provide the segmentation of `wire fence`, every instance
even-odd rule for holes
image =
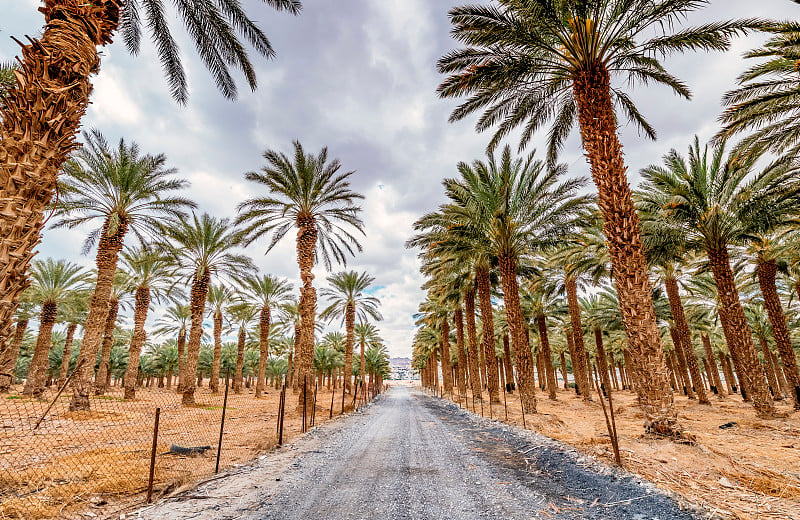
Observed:
[[[243,463],[289,439],[314,425],[351,410],[370,398],[365,384],[357,392],[345,394],[340,384],[335,388],[324,385],[305,397],[313,408],[307,417],[298,401],[302,401],[302,390],[294,395],[290,386],[283,399],[281,389],[272,386],[261,398],[255,399],[252,389],[244,388],[241,393],[212,393],[208,387],[199,387],[195,393],[197,406],[188,407],[181,405],[181,395],[173,388],[146,387],[137,389],[135,400],[124,400],[121,386],[109,386],[104,395],[92,395],[90,411],[69,411],[71,393],[69,387],[59,396],[57,388],[50,388],[41,399],[28,398],[16,392],[0,396],[0,518],[38,519],[59,517],[77,508],[103,505],[112,500],[146,493],[150,477],[152,456],[153,499],[162,496],[224,468]],[[159,412],[157,440],[153,451],[156,408]],[[284,415],[279,417],[282,402]]]

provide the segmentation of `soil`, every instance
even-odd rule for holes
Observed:
[[[660,488],[677,494],[720,518],[743,520],[800,520],[800,414],[792,412],[790,400],[777,403],[778,410],[787,417],[766,420],[756,417],[752,404],[743,402],[738,394],[721,399],[711,395],[711,405],[701,405],[683,396],[675,397],[681,425],[697,439],[694,444],[682,444],[666,439],[643,434],[643,416],[636,404],[635,394],[628,391],[616,391],[612,395],[623,466],[652,482]],[[573,446],[581,452],[611,464],[614,460],[611,443],[601,405],[595,392],[592,402],[586,403],[571,390],[559,390],[556,401],[549,400],[546,393],[537,393],[537,415],[526,413],[524,425],[528,428]],[[518,396],[515,392],[506,396],[509,423],[522,427],[522,415]],[[506,407],[501,403],[492,407],[492,417],[506,422]],[[456,395],[452,401],[473,409],[471,397],[459,399]],[[487,399],[484,403],[483,415],[490,416]],[[481,413],[480,403],[476,402],[475,412]],[[719,428],[731,422],[736,423],[728,428]]]
[[[173,518],[200,520],[224,519],[263,520],[361,519],[370,518],[403,519],[551,519],[690,520],[699,516],[681,508],[673,498],[633,475],[597,463],[558,442],[536,433],[485,420],[450,403],[402,386],[396,386],[359,413],[317,429],[252,466],[131,515],[146,520]]]

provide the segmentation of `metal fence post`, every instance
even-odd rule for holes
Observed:
[[[224,428],[225,419],[229,385],[229,374],[230,370],[229,367],[226,371],[225,390],[223,404],[223,408],[220,429],[218,444],[217,456],[216,457],[215,474],[219,472],[219,467]]]
[[[151,503],[152,499],[152,493],[154,478],[155,464],[157,447],[157,443],[159,424],[161,410],[159,406],[155,411],[155,417],[153,437],[151,452],[151,456],[149,474],[147,493],[146,503]]]

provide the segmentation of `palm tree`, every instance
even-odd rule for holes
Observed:
[[[441,361],[442,381],[442,391],[448,393],[453,393],[453,383],[451,365],[451,357],[449,325],[449,317],[451,313],[450,303],[439,295],[429,290],[428,297],[419,306],[419,313],[415,314],[416,324],[436,334],[439,339],[439,356]],[[434,367],[436,367],[436,359],[434,359]],[[494,346],[494,337],[491,342]]]
[[[213,334],[214,342],[212,364],[210,374],[210,388],[213,393],[219,392],[220,378],[220,364],[222,344],[221,338],[223,325],[224,309],[234,301],[235,293],[223,284],[218,284],[210,286],[207,299],[208,312],[211,316],[213,321]]]
[[[16,321],[14,333],[10,340],[6,345],[0,344],[0,392],[8,392],[14,383],[14,373],[17,360],[25,333],[30,319],[36,317],[36,303],[30,298],[31,294],[30,290],[26,290],[21,297],[16,314]]]
[[[26,272],[44,224],[44,211],[56,191],[58,172],[76,146],[75,138],[88,105],[92,86],[89,78],[98,71],[100,60],[98,46],[110,45],[118,28],[129,51],[138,55],[141,41],[142,23],[146,23],[167,78],[173,98],[184,104],[187,99],[186,77],[169,21],[180,19],[220,91],[228,98],[236,97],[236,87],[230,73],[231,68],[241,69],[251,89],[256,87],[256,76],[241,40],[247,41],[262,57],[271,58],[275,54],[268,40],[238,1],[175,1],[176,13],[169,13],[161,0],[134,1],[100,0],[89,2],[78,0],[48,1],[41,9],[45,22],[42,36],[22,46],[20,65],[17,72],[18,81],[8,88],[0,108],[0,180],[5,201],[0,217],[0,251],[17,253],[0,255],[0,287],[4,287],[0,312],[0,345],[4,345],[11,336],[11,322],[21,293],[27,285]],[[264,0],[270,7],[297,15],[301,8],[299,0]]]
[[[374,344],[380,341],[379,331],[375,325],[365,321],[361,321],[354,326],[354,340],[360,345],[360,369],[359,374],[361,379],[363,380],[366,368],[365,348]],[[347,372],[345,376],[347,378]]]
[[[30,289],[30,299],[40,305],[39,322],[39,331],[23,394],[38,397],[44,392],[48,366],[48,358],[52,343],[51,338],[52,332],[58,313],[58,305],[69,298],[72,293],[86,291],[89,275],[81,266],[62,260],[54,260],[49,258],[43,261],[34,261],[31,271],[31,275],[33,282]]]
[[[79,325],[83,324],[88,314],[88,300],[90,295],[88,291],[72,293],[71,297],[62,305],[59,306],[59,313],[61,321],[67,323],[66,334],[62,356],[62,364],[59,372],[58,383],[59,387],[65,382],[69,372],[72,361],[72,347],[74,342],[76,330]]]
[[[176,360],[179,378],[179,383],[184,379],[183,375],[183,371],[186,355],[186,343],[188,327],[191,322],[191,309],[189,305],[178,303],[177,302],[167,308],[160,319],[156,321],[157,328],[153,331],[155,335],[175,335],[177,353]]]
[[[135,292],[134,325],[132,338],[129,349],[129,359],[126,373],[124,379],[124,399],[135,399],[135,390],[138,377],[139,361],[141,352],[147,337],[144,327],[147,317],[151,301],[160,302],[166,297],[173,279],[173,270],[168,258],[158,251],[144,247],[122,252],[122,260],[123,268],[128,275],[128,280]]]
[[[16,78],[14,72],[17,68],[13,62],[2,62],[0,65],[0,104],[16,84]]]
[[[81,354],[82,365],[73,381],[73,397],[69,408],[73,410],[88,410],[94,359],[100,346],[109,310],[110,296],[119,256],[125,237],[130,230],[142,244],[147,236],[156,236],[159,224],[166,218],[180,218],[185,216],[184,210],[195,205],[187,199],[173,195],[174,191],[184,189],[189,183],[174,177],[175,170],[166,168],[166,156],[141,155],[138,145],[121,140],[114,149],[98,131],[84,134],[85,144],[63,168],[64,179],[59,185],[60,196],[55,208],[61,219],[53,226],[73,228],[86,224],[101,223],[88,236],[84,244],[84,252],[88,253],[97,242],[97,283],[89,304],[89,313],[84,326]]]
[[[119,310],[128,306],[127,298],[132,290],[128,274],[118,269],[114,277],[109,299],[109,306],[100,346],[100,360],[95,378],[94,389],[95,395],[104,395],[106,388],[110,382],[111,372],[110,356],[114,345],[114,333],[117,326],[117,321]],[[84,328],[84,340],[82,340],[82,348],[85,341],[86,332]],[[83,347],[81,353],[83,354]]]
[[[255,391],[255,398],[260,397],[265,388],[266,383],[265,378],[266,364],[269,357],[269,337],[271,325],[271,309],[281,305],[288,298],[288,294],[292,289],[292,285],[286,281],[271,275],[255,275],[239,279],[238,281],[245,294],[245,298],[253,305],[257,306],[260,310],[259,325],[260,336],[259,340],[260,354]]]
[[[237,232],[227,219],[217,219],[205,213],[198,217],[195,213],[189,220],[163,228],[162,232],[168,241],[164,245],[168,250],[181,278],[191,282],[190,302],[191,316],[191,326],[189,334],[188,345],[182,403],[193,406],[199,350],[203,333],[202,325],[209,288],[213,277],[227,276],[231,278],[244,276],[255,268],[248,257],[230,251],[237,244],[238,236]]]
[[[720,300],[720,319],[737,372],[744,379],[743,386],[760,416],[773,416],[775,410],[757,355],[732,271],[729,248],[758,233],[765,233],[797,216],[800,197],[800,184],[793,177],[797,174],[794,166],[786,160],[771,163],[750,179],[757,157],[753,155],[725,158],[725,144],[717,145],[710,153],[707,146],[701,149],[698,138],[689,149],[688,161],[674,149],[665,156],[663,166],[653,165],[641,171],[645,181],[641,187],[642,209],[649,213],[661,215],[665,225],[677,228],[676,233],[684,235],[689,248],[703,251],[708,259]]]
[[[312,268],[320,256],[329,270],[332,258],[344,266],[347,254],[354,255],[354,248],[361,251],[361,246],[348,228],[353,229],[363,234],[363,222],[358,215],[361,208],[354,203],[364,197],[350,189],[349,178],[354,171],[340,173],[341,164],[337,158],[329,162],[327,148],[323,148],[318,155],[306,154],[301,144],[294,141],[294,158],[270,149],[263,154],[268,164],[259,172],[247,172],[245,178],[266,187],[268,192],[265,196],[250,199],[239,205],[237,224],[245,224],[243,239],[245,246],[266,235],[272,235],[267,251],[271,250],[293,227],[297,229],[297,254],[302,285],[299,304],[301,324],[298,330],[295,374],[300,378],[313,381],[313,354],[315,314],[317,296],[313,284]]]
[[[752,59],[766,58],[767,61],[751,66],[738,77],[739,88],[729,92],[723,97],[723,104],[727,107],[720,119],[724,126],[718,134],[716,139],[727,139],[738,134],[747,133],[737,147],[743,151],[759,154],[765,149],[775,153],[796,156],[800,145],[795,130],[798,120],[796,93],[800,85],[800,80],[797,76],[797,40],[800,33],[800,22],[786,21],[764,28],[772,36],[764,45],[745,54],[745,58]]]
[[[753,20],[716,22],[678,31],[674,29],[686,15],[708,2],[700,0],[500,0],[497,5],[470,5],[450,10],[454,37],[469,47],[450,52],[439,60],[439,71],[449,75],[437,90],[442,97],[470,96],[451,116],[451,121],[460,120],[479,110],[486,109],[476,125],[479,131],[498,126],[491,148],[516,127],[523,126],[521,144],[525,144],[536,131],[553,122],[548,133],[550,163],[555,163],[556,156],[577,120],[597,190],[609,248],[629,346],[639,380],[652,382],[640,393],[648,431],[672,436],[680,433],[650,295],[650,286],[640,238],[639,221],[633,204],[617,129],[619,119],[616,107],[648,136],[654,139],[655,131],[644,119],[628,94],[611,84],[612,75],[632,82],[664,84],[683,98],[691,95],[686,85],[666,71],[658,59],[689,50],[727,50],[732,36],[765,24]]]
[[[245,349],[247,342],[247,329],[259,313],[259,308],[249,303],[243,302],[233,304],[226,309],[232,328],[238,331],[236,364],[233,377],[232,388],[235,393],[242,393],[244,358]]]
[[[380,301],[366,292],[373,283],[375,279],[364,272],[344,271],[328,276],[327,280],[331,287],[322,289],[321,294],[331,302],[320,314],[320,319],[324,320],[340,318],[345,326],[346,338],[344,363],[345,385],[347,392],[353,392],[351,387],[353,352],[355,337],[355,321],[367,322],[370,318],[377,321],[382,320],[382,316],[378,310]]]

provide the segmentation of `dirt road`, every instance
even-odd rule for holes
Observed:
[[[531,432],[513,431],[505,426],[475,416],[451,404],[405,387],[395,387],[362,412],[315,430],[297,442],[228,477],[205,484],[198,489],[138,513],[139,518],[161,520],[165,518],[202,519],[272,519],[279,520],[350,519],[591,519],[672,520],[696,518],[650,485],[579,456],[561,444]]]

